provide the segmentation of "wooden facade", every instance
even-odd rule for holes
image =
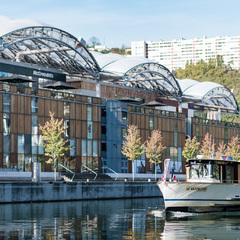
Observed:
[[[222,121],[208,120],[200,118],[192,118],[192,136],[197,136],[199,142],[201,143],[205,137],[206,133],[208,133],[213,136],[212,137],[216,146],[223,143],[228,144],[233,136],[240,136],[240,125],[237,123],[224,122]]]
[[[173,147],[182,149],[185,143],[185,125],[186,127],[185,119],[185,115],[181,113],[177,113],[155,110],[151,108],[137,107],[129,106],[128,109],[129,113],[128,114],[128,125],[137,125],[140,132],[141,139],[143,144],[151,135],[152,130],[159,129],[161,132],[163,139],[164,145],[169,148]],[[147,159],[146,164],[146,172],[150,171],[152,167]],[[163,159],[170,157],[166,150],[163,156]],[[184,165],[184,159],[181,159],[182,165]],[[131,173],[131,164],[129,164],[130,171]]]
[[[32,123],[32,115],[37,117],[38,126],[43,124],[50,119],[49,114],[50,111],[54,113],[55,118],[67,120],[69,121],[69,139],[74,139],[75,143],[75,156],[71,158],[74,159],[74,169],[77,173],[81,171],[82,151],[82,143],[83,139],[88,140],[97,141],[99,147],[101,140],[101,99],[75,95],[75,96],[64,92],[62,99],[58,98],[52,98],[52,92],[48,90],[35,89],[35,95],[31,95],[31,88],[25,87],[21,88],[21,93],[16,86],[11,86],[11,92],[5,91],[1,91],[3,88],[3,84],[0,84],[0,155],[0,168],[18,168],[19,162],[19,141],[18,136],[22,135],[31,142],[33,128]],[[94,158],[98,163],[98,170],[101,171],[101,150],[98,146],[98,154]],[[32,98],[37,98],[37,113],[32,112]],[[91,120],[87,119],[87,109],[89,105],[92,110],[92,115]],[[48,171],[52,168],[46,164],[43,164],[42,171]],[[89,137],[87,123],[91,125],[92,136]],[[64,111],[65,103],[69,108],[67,115]],[[43,156],[37,154],[36,158],[40,161]],[[31,149],[28,153],[28,157],[32,158]],[[24,146],[24,151],[28,148],[32,148],[32,146]],[[8,102],[3,98],[7,96],[10,101]],[[41,134],[38,127],[38,135]],[[92,156],[88,156],[89,159],[94,157]],[[3,107],[5,103],[7,107]],[[9,142],[6,141],[8,137]],[[6,155],[8,160],[6,161]]]

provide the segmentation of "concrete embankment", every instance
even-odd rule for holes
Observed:
[[[31,202],[59,201],[85,200],[102,199],[109,199],[132,198],[155,197],[161,197],[162,195],[158,187],[157,186],[156,182],[65,182],[42,182],[38,183],[32,182],[8,182],[4,183],[0,183],[0,203],[8,203]]]

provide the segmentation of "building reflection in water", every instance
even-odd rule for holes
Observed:
[[[178,213],[169,215],[166,217],[163,208],[163,200],[158,198],[151,198],[147,199],[110,200],[100,201],[89,201],[67,202],[20,204],[8,204],[0,205],[0,239],[150,239],[164,239],[168,240],[179,239],[197,239],[238,239],[240,230],[240,213],[235,213],[231,215],[225,213],[219,214],[188,214]]]

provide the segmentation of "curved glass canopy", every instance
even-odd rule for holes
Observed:
[[[92,54],[95,58],[99,64],[101,68],[101,79],[110,82],[142,89],[149,90],[155,92],[157,97],[172,97],[180,101],[182,93],[181,89],[178,83],[172,74],[168,69],[163,66],[148,59],[144,58],[128,56],[123,56],[115,54],[103,54],[92,52]]]
[[[233,94],[230,90],[223,86],[217,83],[211,82],[199,82],[195,80],[187,79],[183,79],[185,80],[179,80],[180,87],[185,86],[185,88],[183,91],[183,98],[186,97],[193,97],[199,99],[203,104],[208,105],[221,107],[228,108],[232,108],[235,112],[239,112],[239,107],[237,102]]]
[[[58,69],[66,73],[71,76],[98,78],[99,76],[99,67],[96,61],[92,56],[85,48],[81,42],[76,38],[70,34],[62,30],[53,27],[41,25],[41,23],[29,20],[13,20],[6,18],[0,18],[0,24],[4,23],[4,27],[0,30],[0,58],[13,61],[21,62],[25,62],[30,64],[34,64],[46,67]],[[33,25],[38,24],[40,25]]]

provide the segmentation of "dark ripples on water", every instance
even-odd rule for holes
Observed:
[[[0,205],[0,239],[114,239],[163,239],[167,240],[180,239],[194,240],[207,239],[222,239],[227,240],[236,239],[240,239],[240,213],[198,214],[177,213],[171,214],[166,217],[163,208],[163,200],[158,198],[150,199],[138,199],[116,200],[94,201],[64,202],[50,203],[8,204]]]

